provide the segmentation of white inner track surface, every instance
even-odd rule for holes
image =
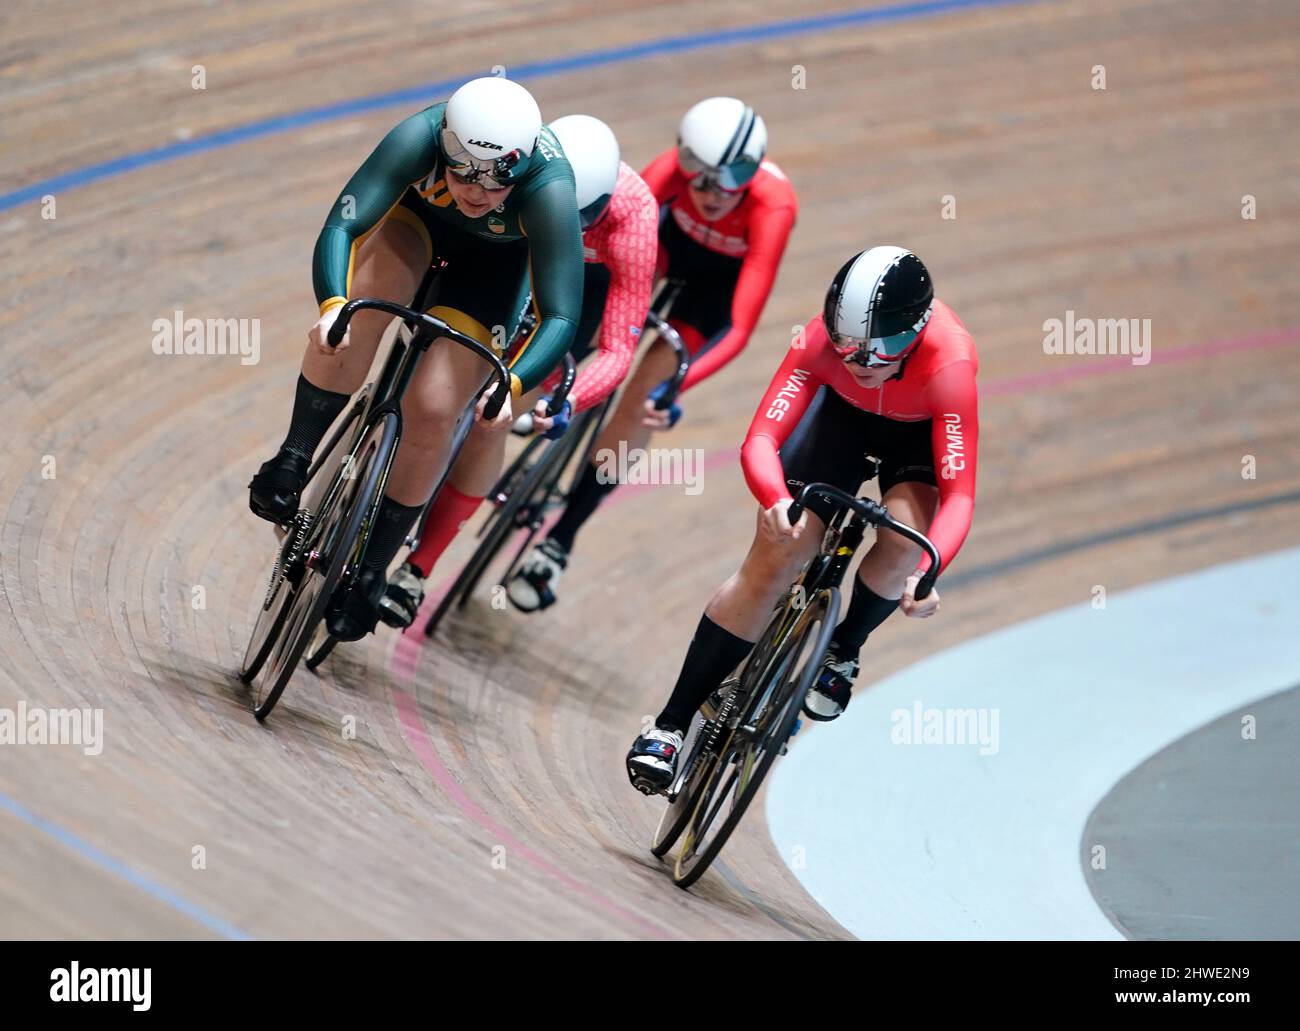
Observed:
[[[1080,835],[1091,810],[1121,777],[1155,752],[1222,714],[1300,682],[1300,592],[1300,548],[1218,567],[1108,597],[1104,611],[1085,603],[1011,627],[932,656],[860,693],[840,721],[810,734],[807,726],[774,770],[767,801],[770,831],[784,860],[829,913],[860,938],[1114,939],[1121,935],[1095,904],[1080,865]],[[979,744],[905,745],[891,743],[892,713],[919,702],[928,708],[994,708],[999,716],[997,753],[981,756]]]

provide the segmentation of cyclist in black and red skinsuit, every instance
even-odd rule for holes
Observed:
[[[637,738],[626,760],[630,778],[666,787],[672,782],[684,733],[695,711],[749,653],[783,592],[819,546],[832,509],[824,499],[814,499],[793,527],[786,516],[794,493],[808,482],[825,482],[850,492],[878,473],[883,502],[895,517],[928,534],[948,568],[967,535],[973,516],[978,439],[977,354],[971,337],[954,312],[934,296],[929,273],[915,255],[896,247],[876,247],[858,254],[843,267],[828,291],[823,314],[810,321],[795,341],[760,404],[741,451],[745,478],[760,505],[757,533],[741,569],[715,593],[699,623],[674,690],[651,731]],[[939,610],[938,590],[918,601],[913,594],[930,561],[915,545],[889,530],[881,530],[857,569],[848,612],[835,631],[827,658],[803,706],[808,718],[824,721],[837,718],[848,704],[861,648],[870,634],[899,607],[910,617],[927,618]]]
[[[735,98],[714,97],[694,105],[682,120],[678,145],[661,154],[641,173],[660,206],[659,273],[684,283],[667,317],[693,356],[682,390],[689,390],[735,358],[747,344],[771,292],[797,212],[797,197],[788,179],[773,162],[765,160],[766,128],[754,110]],[[579,529],[618,482],[601,483],[596,461],[586,468],[572,491],[565,510],[544,541],[535,548],[508,586],[508,597],[520,610],[533,611],[550,605]],[[595,452],[636,454],[646,447],[653,431],[672,427],[681,413],[676,403],[664,412],[655,408],[678,361],[666,343],[657,340],[643,356],[618,406],[597,441]]]

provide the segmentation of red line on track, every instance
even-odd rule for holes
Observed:
[[[514,854],[571,891],[589,900],[608,913],[636,926],[641,932],[664,940],[670,936],[663,928],[602,894],[558,867],[514,836],[480,807],[465,791],[443,763],[428,734],[417,704],[408,692],[398,687],[390,686],[404,738],[422,765],[461,812]],[[404,633],[398,640],[390,670],[407,678],[415,668],[419,645]]]

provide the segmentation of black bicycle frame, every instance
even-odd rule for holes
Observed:
[[[493,351],[475,339],[453,328],[440,318],[386,300],[358,298],[347,302],[342,308],[328,335],[329,344],[336,347],[341,341],[353,316],[359,311],[370,309],[386,312],[416,326],[409,344],[397,339],[393,349],[401,348],[396,371],[391,368],[395,354],[391,353],[380,383],[387,389],[375,391],[366,422],[379,412],[394,410],[400,416],[400,399],[409,383],[420,355],[438,338],[447,338],[475,353],[490,365],[497,380],[497,390],[485,406],[484,418],[490,421],[496,417],[510,392],[510,377],[505,365]]]
[[[930,558],[931,566],[920,579],[915,594],[916,600],[922,600],[929,595],[942,568],[942,560],[933,543],[921,532],[894,519],[882,505],[867,498],[859,498],[831,485],[823,483],[810,483],[805,485],[787,511],[787,518],[791,524],[797,523],[811,498],[820,495],[853,514],[853,518],[839,531],[839,544],[833,556],[830,571],[835,576],[831,582],[838,585],[852,556],[861,543],[867,525],[890,529],[921,547]]]

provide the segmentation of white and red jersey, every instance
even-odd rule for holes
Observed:
[[[844,358],[850,349],[837,349],[831,341],[820,315],[810,321],[788,352],[762,400],[742,446],[742,467],[751,492],[765,509],[790,496],[778,452],[823,384],[857,409],[902,422],[932,421],[931,442],[940,500],[938,511],[927,533],[947,566],[954,559],[969,531],[973,515],[979,430],[977,386],[978,357],[972,338],[955,313],[944,303],[935,299],[933,313],[905,364],[902,375],[873,390],[863,387],[846,368]],[[929,557],[923,557],[920,569],[928,569]]]
[[[692,364],[681,389],[686,390],[720,369],[746,346],[772,290],[783,253],[797,216],[798,202],[792,183],[774,162],[765,159],[745,189],[745,196],[737,208],[718,221],[706,222],[690,198],[689,179],[681,172],[675,146],[656,157],[641,173],[659,204],[668,206],[668,215],[687,237],[712,252],[743,261],[731,305],[731,327],[720,341],[703,352]]]
[[[580,370],[569,396],[574,415],[600,404],[616,390],[629,371],[651,301],[657,254],[658,205],[651,191],[633,168],[621,162],[618,180],[604,215],[583,234],[584,261],[604,265],[611,274],[599,331],[597,354]],[[546,390],[553,391],[560,381],[558,372],[547,379]]]

